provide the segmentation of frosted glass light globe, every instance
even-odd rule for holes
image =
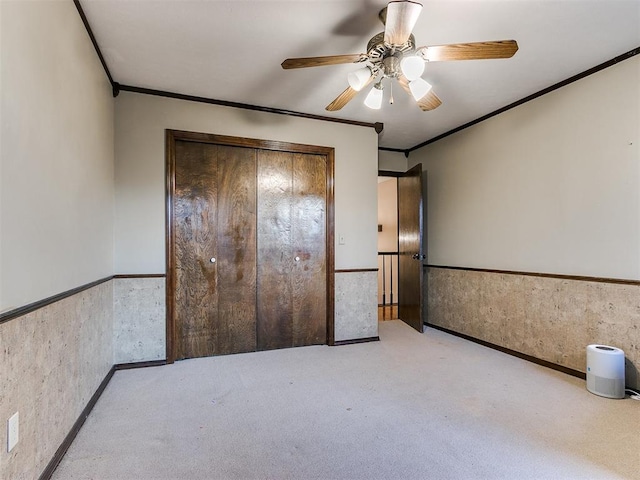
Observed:
[[[402,59],[401,64],[401,69],[405,77],[410,81],[412,81],[418,78],[423,74],[425,67],[425,62],[420,57],[416,56],[407,56]]]
[[[383,96],[383,92],[382,87],[377,84],[371,89],[364,102],[366,106],[372,109],[380,109],[382,104]]]
[[[366,86],[370,79],[372,74],[371,70],[367,67],[364,67],[348,74],[347,79],[350,86],[354,90],[359,91]]]

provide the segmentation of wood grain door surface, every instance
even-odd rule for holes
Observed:
[[[173,199],[174,262],[175,268],[174,302],[175,346],[177,359],[327,343],[327,195],[326,188],[327,156],[286,152],[176,140],[175,145],[175,183]]]
[[[202,143],[177,141],[176,146],[176,187],[174,201],[174,223],[176,254],[176,295],[177,359],[243,352],[254,349],[256,318],[256,204],[255,194],[256,176],[256,155],[253,149],[230,147]]]
[[[261,150],[258,154],[258,308],[257,349],[261,350],[326,343],[326,160],[324,156]]]
[[[423,332],[422,262],[422,165],[418,164],[398,178],[398,250],[399,254],[398,279],[398,315],[400,319],[419,332]]]

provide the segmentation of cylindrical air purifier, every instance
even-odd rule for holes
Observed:
[[[588,345],[586,349],[587,365],[586,370],[587,390],[597,395],[610,398],[621,399],[625,397],[625,357],[624,353],[621,349],[609,346],[601,345]]]

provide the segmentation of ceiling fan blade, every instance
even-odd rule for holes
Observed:
[[[375,77],[371,76],[362,87],[360,90],[355,90],[349,86],[325,108],[328,111],[336,111],[341,109],[357,95],[361,91],[365,88],[373,81]]]
[[[418,50],[427,61],[471,60],[484,59],[511,58],[518,50],[518,43],[514,40],[502,40],[500,41],[493,41],[455,44],[421,47]]]
[[[336,111],[341,109],[350,101],[356,96],[358,92],[349,86],[325,108],[328,111]]]
[[[433,92],[432,88],[426,95],[417,102],[418,106],[424,111],[429,111],[439,107],[442,103],[438,96]],[[399,75],[397,78],[398,82],[408,95],[414,98],[409,87],[409,82],[407,78],[403,75]]]
[[[433,110],[439,107],[442,103],[438,96],[434,93],[432,88],[422,99],[420,99],[417,103],[420,108],[424,111],[428,111]]]
[[[340,55],[316,57],[290,58],[283,61],[281,65],[283,69],[288,69],[312,67],[333,65],[351,63],[356,63],[367,57],[362,54],[348,54],[346,55]]]
[[[391,45],[401,45],[407,42],[417,21],[423,7],[420,3],[409,1],[391,1],[386,8],[386,14],[384,38],[384,42]]]

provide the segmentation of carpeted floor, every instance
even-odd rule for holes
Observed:
[[[420,335],[399,321],[380,322],[380,342],[336,347],[317,346],[183,361],[167,366],[117,372],[52,478],[56,479],[133,480],[262,479],[640,479],[640,401],[610,400],[588,393],[583,381],[431,329]]]

